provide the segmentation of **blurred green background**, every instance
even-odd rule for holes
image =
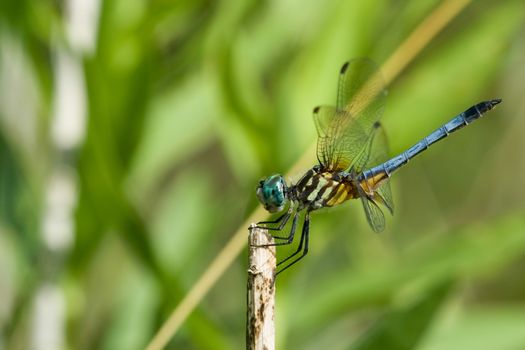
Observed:
[[[0,349],[142,349],[256,205],[254,189],[258,179],[275,172],[286,173],[316,138],[311,112],[315,105],[335,103],[338,69],[349,58],[367,56],[382,64],[438,5],[439,1],[374,0],[370,1],[239,0],[217,1],[120,0],[0,1]],[[525,0],[478,0],[468,5],[391,83],[384,122],[393,156],[474,103],[499,96],[505,102],[478,122],[431,148],[392,178],[396,212],[381,235],[371,232],[358,201],[312,215],[310,255],[277,279],[277,349],[525,349],[525,191],[522,181],[525,176]],[[244,349],[246,250],[218,282],[168,345],[170,349]],[[289,251],[279,248],[281,258]]]

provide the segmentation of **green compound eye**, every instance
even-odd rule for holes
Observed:
[[[257,196],[262,205],[266,208],[265,209],[272,213],[281,211],[283,209],[287,199],[286,196],[286,186],[283,177],[277,174],[271,176],[264,180],[261,180],[257,188]]]

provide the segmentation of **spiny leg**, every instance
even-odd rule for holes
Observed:
[[[293,219],[291,229],[289,234],[287,237],[275,236],[272,235],[273,238],[278,239],[282,239],[286,240],[285,242],[281,242],[269,244],[262,245],[256,246],[259,247],[278,246],[291,244],[293,241],[294,236],[296,229],[297,223],[298,213],[296,212]]]
[[[291,205],[290,207],[287,212],[286,212],[277,218],[277,219],[269,221],[262,221],[258,223],[257,222],[256,228],[261,228],[269,230],[280,231],[282,230],[288,221],[293,211],[293,207]],[[280,221],[280,223],[277,227],[273,227],[259,226],[262,224],[270,224],[279,223]]]
[[[289,209],[288,211],[284,213],[280,216],[274,220],[266,221],[262,221],[257,223],[257,227],[262,224],[271,224],[278,223],[286,216],[291,214],[291,210]]]
[[[276,275],[277,275],[285,270],[303,258],[308,253],[309,247],[309,224],[310,222],[309,211],[307,211],[305,217],[303,225],[300,243],[298,249],[291,255],[276,265],[278,266],[282,264],[298,254],[302,250],[302,252],[302,254],[277,272]],[[303,247],[304,242],[304,250]]]
[[[277,266],[278,266],[284,263],[292,258],[301,252],[303,248],[304,240],[305,237],[304,234],[302,234],[300,240],[297,250],[286,258],[278,263],[277,262]],[[303,230],[304,232],[304,227]]]

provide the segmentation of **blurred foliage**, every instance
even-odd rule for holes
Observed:
[[[70,10],[78,1],[1,1],[0,6],[0,303],[0,348],[30,348],[39,324],[33,321],[40,287],[52,284],[64,298],[63,347],[74,349],[142,349],[256,204],[253,190],[259,178],[274,172],[285,173],[316,137],[310,111],[315,105],[335,103],[338,68],[351,57],[368,56],[381,64],[435,8],[440,1],[375,0],[369,1],[232,0],[228,1],[100,0],[95,12],[95,44],[90,50],[72,40],[71,29],[90,30],[71,18]],[[525,189],[519,181],[525,176],[525,101],[525,1],[474,1],[440,33],[389,87],[388,105],[383,119],[393,154],[401,151],[472,104],[500,96],[505,102],[478,122],[425,152],[392,179],[396,208],[384,234],[376,235],[368,228],[359,204],[351,203],[312,216],[310,255],[277,280],[277,349],[525,349],[525,280],[519,278],[525,265]],[[171,341],[169,349],[244,349],[246,255],[240,256]],[[85,95],[86,128],[81,144],[69,149],[57,147],[52,135],[59,87],[59,50],[65,51],[79,64]],[[42,235],[52,175],[66,168],[75,180],[74,238],[66,250],[53,250]]]

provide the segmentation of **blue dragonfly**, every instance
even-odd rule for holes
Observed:
[[[273,231],[282,231],[291,217],[292,221],[290,232],[285,236],[277,235],[273,236],[278,242],[272,245],[287,245],[293,242],[300,212],[305,211],[300,241],[297,250],[292,254],[278,263],[279,270],[277,274],[288,268],[308,254],[309,244],[310,213],[318,209],[338,205],[350,199],[360,199],[365,212],[368,223],[375,232],[382,232],[385,227],[385,218],[381,208],[384,207],[393,215],[394,207],[389,181],[390,176],[417,155],[454,132],[476,120],[502,101],[499,98],[481,102],[467,109],[397,156],[388,159],[388,150],[385,134],[379,120],[383,112],[386,96],[384,82],[376,64],[367,58],[358,58],[345,63],[340,72],[336,106],[319,106],[314,108],[313,115],[318,136],[317,145],[317,155],[318,163],[309,170],[294,184],[287,184],[281,174],[274,174],[259,182],[256,192],[257,197],[266,210],[271,213],[284,212],[276,220],[259,222],[257,225]]]

